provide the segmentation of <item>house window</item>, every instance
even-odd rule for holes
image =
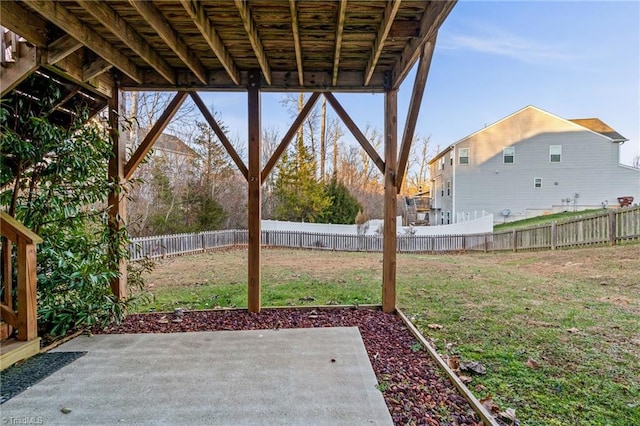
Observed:
[[[451,181],[447,181],[447,195],[450,196],[451,194]]]
[[[459,164],[469,164],[469,148],[459,148],[458,152],[459,154]]]
[[[450,224],[451,223],[450,218],[451,214],[448,210],[446,214],[447,216],[447,224]]]
[[[551,145],[549,148],[550,162],[553,163],[559,163],[561,162],[562,150],[562,146],[560,145]]]
[[[534,178],[534,188],[538,189],[542,188],[542,178]]]
[[[452,149],[450,152],[450,165],[453,166],[454,158],[454,152]]]
[[[503,163],[506,164],[510,164],[514,163],[515,157],[515,147],[507,147],[503,149]]]

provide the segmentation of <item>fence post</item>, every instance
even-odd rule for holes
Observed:
[[[206,234],[207,233],[203,232],[201,234],[201,239],[202,251],[203,253],[206,252]]]
[[[616,243],[616,214],[614,210],[610,210],[612,211],[609,211],[609,245],[613,247]]]
[[[161,257],[164,259],[166,256],[167,247],[166,246],[166,242],[165,238],[161,238]]]
[[[487,253],[488,251],[488,234],[485,233],[484,236],[484,252]]]
[[[518,244],[517,239],[517,231],[515,228],[512,232],[513,246],[513,251],[516,252],[517,252],[517,242]]]
[[[553,222],[551,226],[551,250],[556,250],[557,246],[557,222]]]

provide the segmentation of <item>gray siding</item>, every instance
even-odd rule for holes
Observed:
[[[456,159],[453,195],[449,201],[444,197],[442,206],[458,213],[483,210],[494,214],[494,220],[500,223],[503,219],[501,212],[508,208],[512,213],[511,219],[526,217],[563,209],[562,199],[574,199],[574,194],[579,194],[576,204],[577,208],[599,207],[605,200],[611,205],[618,205],[617,196],[633,196],[636,202],[640,202],[640,171],[619,165],[619,146],[608,139],[570,122],[546,113],[533,107],[527,107],[519,112],[455,144]],[[562,145],[561,163],[551,163],[549,157],[549,145]],[[515,160],[513,164],[503,164],[503,151],[505,147],[515,147]],[[457,164],[459,148],[469,148],[470,160],[468,165]],[[446,175],[452,171],[447,160],[445,171],[435,178],[445,181],[451,177]],[[542,178],[542,188],[534,188],[534,178]],[[573,201],[564,207],[569,210],[574,208]]]

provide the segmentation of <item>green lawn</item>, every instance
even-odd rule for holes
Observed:
[[[640,424],[640,244],[615,247],[588,248],[562,251],[485,253],[454,255],[398,255],[398,305],[436,346],[442,355],[459,355],[462,360],[479,360],[486,368],[487,375],[474,375],[469,387],[480,399],[490,393],[501,409],[515,408],[522,425],[625,425]],[[263,250],[263,306],[381,303],[381,254],[339,253],[317,251]],[[151,304],[140,306],[139,311],[172,310],[177,307],[196,309],[246,305],[246,250],[232,250],[163,260],[146,279],[155,298]],[[442,325],[441,329],[428,327],[434,324]]]
[[[603,209],[591,209],[593,210],[588,210],[573,212],[566,212],[544,215],[534,217],[506,223],[500,224],[494,226],[494,232],[497,232],[510,230],[537,226],[549,224],[553,222],[568,220],[580,217],[597,215],[603,212]]]

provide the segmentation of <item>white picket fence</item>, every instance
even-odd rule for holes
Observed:
[[[640,206],[606,211],[600,214],[524,229],[493,233],[466,235],[435,235],[431,236],[411,235],[397,235],[397,252],[402,253],[440,253],[447,252],[551,249],[600,244],[615,244],[620,241],[629,240],[640,240]],[[248,230],[224,230],[189,234],[181,234],[134,238],[129,248],[131,261],[146,258],[158,258],[190,254],[247,245],[248,241]],[[266,247],[291,248],[359,252],[382,252],[383,238],[377,235],[351,235],[269,230],[262,231],[261,244]]]

